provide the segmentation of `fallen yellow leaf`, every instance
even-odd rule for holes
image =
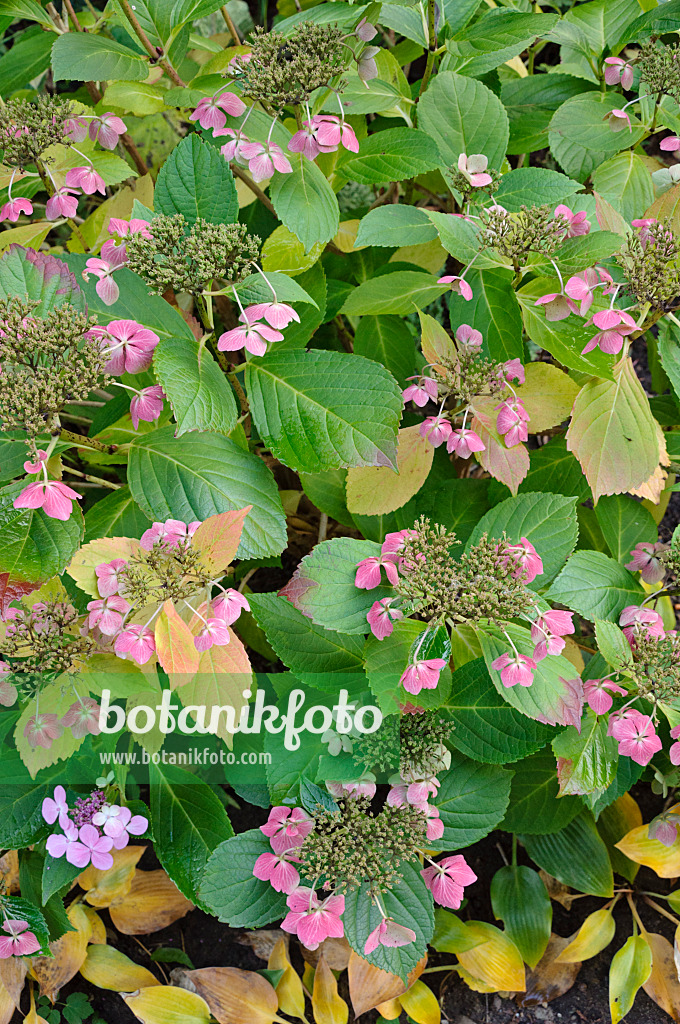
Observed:
[[[90,946],[80,972],[87,981],[100,988],[120,992],[131,992],[148,987],[160,985],[158,979],[146,968],[135,963],[124,954],[115,948],[107,945],[96,944]]]

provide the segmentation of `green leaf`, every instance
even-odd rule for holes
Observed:
[[[473,292],[473,298],[469,301],[454,293],[450,294],[449,306],[452,323],[467,323],[482,332],[483,340],[482,353],[497,363],[516,358],[523,359],[524,351],[522,336],[522,316],[514,291],[511,286],[512,273],[503,269],[483,270],[473,270],[466,274],[466,279]]]
[[[662,366],[670,381],[676,399],[680,397],[680,333],[678,329],[671,321],[664,317],[658,323],[658,337],[657,341],[658,353]]]
[[[567,450],[564,437],[557,436],[552,438],[544,445],[530,453],[531,467],[527,476],[520,486],[520,492],[538,491],[573,496],[581,502],[592,495],[577,459]]]
[[[103,537],[125,536],[139,538],[151,526],[151,522],[144,514],[134,500],[127,486],[123,486],[108,494],[89,509],[85,516],[85,530],[84,543]]]
[[[420,865],[415,866],[407,860],[400,864],[399,871],[402,876],[390,889],[380,895],[386,914],[401,925],[411,929],[416,933],[416,941],[396,948],[379,945],[375,951],[367,955],[364,951],[365,944],[371,932],[380,924],[382,917],[380,910],[369,894],[369,883],[364,883],[361,887],[350,889],[346,896],[343,917],[346,938],[352,947],[361,957],[380,969],[397,975],[405,981],[409,973],[423,956],[434,930],[434,916],[431,895],[420,875]]]
[[[320,543],[302,560],[290,582],[280,591],[299,611],[308,616],[316,623],[332,630],[354,634],[369,632],[366,615],[375,601],[393,595],[392,587],[384,585],[369,591],[357,588],[354,584],[358,562],[365,558],[380,555],[380,544],[342,537]]]
[[[40,943],[40,954],[50,956],[49,944],[50,938],[47,922],[40,909],[27,899],[11,896],[3,896],[3,907],[8,919],[28,921],[29,929]]]
[[[547,204],[551,206],[567,202],[570,196],[582,189],[581,183],[552,170],[536,167],[523,167],[510,171],[501,178],[498,190],[493,199],[511,212],[519,212],[523,205],[530,206]]]
[[[151,825],[156,838],[154,849],[160,863],[183,895],[195,903],[200,903],[198,891],[206,864],[215,849],[234,834],[227,814],[221,801],[208,784],[192,773],[171,764],[156,765],[152,763],[149,768]]]
[[[595,88],[595,84],[567,74],[552,74],[548,75],[530,75],[523,78],[510,78],[502,83],[501,97],[509,118],[510,138],[508,153],[514,155],[546,148],[548,144],[548,127],[554,111],[569,98]]]
[[[650,171],[641,157],[629,149],[598,166],[593,175],[593,189],[612,205],[629,223],[633,218],[641,217],[654,201],[654,187]]]
[[[206,865],[199,891],[199,899],[221,921],[235,927],[256,928],[282,918],[287,912],[285,894],[276,892],[268,882],[264,882],[254,877],[252,871],[256,859],[263,853],[271,852],[270,841],[257,829],[251,829],[222,842],[211,855]]]
[[[154,351],[153,360],[154,371],[172,408],[177,425],[177,437],[189,431],[212,431],[228,435],[237,423],[238,411],[232,390],[222,371],[207,348],[183,338],[162,339]]]
[[[450,768],[439,776],[441,785],[434,801],[445,827],[441,843],[448,850],[457,850],[473,844],[488,835],[503,819],[508,807],[513,772],[496,765],[479,764],[457,753],[453,753]]]
[[[366,669],[371,689],[384,716],[397,712],[401,704],[416,703],[419,707],[432,708],[441,706],[447,698],[451,683],[450,671],[447,666],[443,669],[437,686],[431,690],[423,688],[415,698],[400,686],[400,677],[413,657],[414,649],[420,644],[419,656],[424,659],[433,658],[442,658],[447,662],[450,656],[450,644],[445,630],[441,629],[432,637],[422,637],[428,631],[424,623],[409,619],[395,622],[393,633],[379,642],[374,636],[368,636],[365,649]]]
[[[479,225],[459,217],[453,217],[449,214],[428,210],[427,216],[437,229],[442,244],[447,251],[463,264],[471,264],[474,259],[475,270],[480,270],[502,266],[507,267],[507,261],[497,256],[492,249],[487,249],[480,239],[480,230]]]
[[[272,288],[280,302],[302,302],[318,308],[318,304],[310,294],[295,280],[286,274],[273,271],[269,271],[265,274],[259,273],[252,274],[234,287],[244,305],[272,301]]]
[[[544,494],[540,492],[531,492],[504,500],[484,515],[475,528],[466,546],[468,550],[486,533],[489,537],[501,539],[503,532],[511,543],[516,543],[522,538],[526,538],[535,548],[543,562],[543,571],[530,586],[532,590],[544,586],[557,575],[576,545],[578,530],[575,508],[575,499],[553,494]]]
[[[543,881],[535,870],[523,865],[514,865],[500,868],[492,878],[490,894],[494,916],[503,921],[506,933],[518,948],[525,962],[533,969],[544,954],[551,934],[552,914],[551,901]]]
[[[173,427],[163,427],[139,437],[131,443],[128,476],[131,493],[144,512],[155,522],[173,518],[188,522],[205,519],[218,513],[254,505],[245,520],[238,558],[259,558],[280,553],[286,545],[285,519],[279,495],[271,472],[259,458],[245,451],[231,439],[212,433],[194,433],[175,439]]]
[[[340,310],[346,315],[405,314],[413,313],[418,308],[424,308],[448,290],[449,286],[445,284],[439,284],[433,276],[424,272],[402,270],[381,274],[358,285],[350,294]]]
[[[558,777],[560,785],[560,796],[567,795],[578,796],[597,793],[606,790],[615,777],[618,759],[617,742],[613,737],[608,735],[608,720],[603,716],[598,716],[589,710],[584,718],[579,731],[572,725],[553,739],[552,748],[558,760]]]
[[[487,512],[491,503],[488,497],[488,481],[474,478],[446,480],[430,497],[430,502],[426,511],[434,517],[438,523],[454,531],[461,544],[465,544],[482,516]],[[457,547],[454,552],[461,550]]]
[[[447,48],[455,60],[455,69],[468,75],[479,77],[499,66],[529,47],[537,37],[544,36],[552,30],[557,20],[555,15],[537,14],[506,10],[487,11],[474,24],[463,31],[460,38],[447,41]]]
[[[337,232],[339,225],[339,210],[336,197],[325,176],[318,166],[301,155],[289,154],[293,168],[292,173],[274,175],[269,191],[277,215],[282,222],[304,245],[306,252],[316,244],[329,242]]]
[[[65,857],[61,858],[55,858],[46,853],[43,865],[42,882],[42,905],[46,904],[48,900],[62,889],[69,890],[72,884],[81,872],[81,868],[75,867],[68,862]]]
[[[598,230],[587,235],[565,239],[554,253],[554,259],[564,277],[581,272],[584,266],[589,266],[603,261],[619,251],[623,240],[620,235],[612,231]],[[544,273],[550,275],[554,269],[551,262],[540,256],[537,266]]]
[[[309,352],[297,351],[271,353],[261,359],[249,360],[246,369],[246,385],[252,415],[259,434],[275,456],[292,469],[307,472],[362,466],[396,466],[396,438],[403,405],[400,389],[389,373],[381,366],[360,356],[314,350]]]
[[[509,132],[507,116],[499,99],[481,82],[472,78],[446,71],[435,76],[419,103],[419,126],[433,138],[439,149],[444,167],[456,165],[460,154],[486,154],[490,167],[500,167],[505,155]]]
[[[235,222],[238,216],[238,199],[233,176],[228,164],[216,149],[204,143],[195,132],[180,141],[162,167],[154,191],[154,212],[171,216],[180,213],[184,216],[187,226],[191,228],[200,217],[212,224],[227,224]]]
[[[364,246],[397,247],[413,245],[431,241],[437,238],[437,233],[425,211],[415,207],[397,204],[387,204],[370,211],[361,219],[355,243],[355,249]]]
[[[0,577],[7,573],[2,589],[7,591],[16,586],[18,595],[34,589],[26,584],[40,584],[54,576],[62,573],[80,546],[84,530],[82,514],[77,506],[67,522],[48,517],[42,509],[15,509],[13,503],[25,486],[25,480],[0,488]]]
[[[621,104],[620,96],[615,93],[601,93],[589,92],[569,99],[557,109],[551,120],[549,130],[549,141],[551,152],[565,172],[582,182],[608,159],[622,150],[635,146],[644,137],[644,130],[634,115],[630,117],[632,129],[613,133],[605,117]]]
[[[3,254],[0,260],[0,299],[5,301],[19,295],[37,303],[34,315],[44,317],[52,310],[66,304],[73,306],[78,312],[85,312],[87,307],[84,292],[65,261],[45,253],[35,254],[32,250],[16,247]]]
[[[550,600],[563,604],[590,620],[599,619],[617,621],[622,610],[628,605],[640,603],[644,596],[644,591],[633,575],[620,564],[601,552],[584,550],[574,553],[545,596]]]
[[[4,0],[1,6],[3,20],[7,17],[16,19],[18,18],[36,21],[44,25],[53,31],[54,25],[47,13],[36,0]]]
[[[372,134],[361,140],[358,154],[346,153],[338,164],[336,173],[349,180],[369,185],[401,181],[436,169],[442,161],[435,143],[429,135],[422,131],[404,127],[384,130]]]
[[[381,316],[365,316],[361,318],[355,331],[354,342],[354,354],[382,363],[401,386],[406,387],[406,379],[415,372],[415,344],[414,337],[404,320],[396,316],[383,315]]]
[[[560,831],[581,812],[583,805],[577,797],[565,796],[558,799],[559,790],[555,760],[549,746],[516,765],[512,782],[509,807],[501,826],[506,832],[530,834],[547,834]]]
[[[166,107],[163,93],[158,87],[139,82],[123,81],[114,81],[107,87],[104,95],[103,102],[106,107],[116,107],[135,116],[145,116],[162,112]]]
[[[652,951],[644,935],[631,935],[624,945],[612,958],[609,976],[609,1003],[612,1024],[618,1024],[627,1014],[632,1007],[637,993],[651,975],[653,964]]]
[[[248,598],[256,620],[263,629],[276,654],[301,682],[326,690],[330,688],[334,691],[359,679],[366,683],[363,665],[363,642],[362,638],[325,629],[315,624],[288,601],[276,594],[251,594]]]
[[[493,685],[483,659],[475,659],[458,668],[454,674],[451,694],[445,705],[455,725],[450,737],[452,745],[463,754],[482,762],[504,764],[518,761],[543,748],[553,734],[552,728],[530,719],[507,703]]]
[[[582,685],[576,669],[563,655],[549,656],[537,662],[531,685],[526,687],[517,686],[508,688],[504,686],[499,671],[492,668],[493,661],[509,650],[508,635],[520,654],[532,658],[535,646],[528,629],[508,622],[504,632],[487,627],[477,629],[477,633],[490,676],[496,688],[506,701],[528,717],[555,725],[575,725],[581,722],[583,695]]]
[[[613,668],[619,671],[632,664],[632,655],[630,645],[622,631],[616,624],[602,619],[595,619],[595,629],[598,649],[600,653]]]
[[[109,80],[144,81],[149,75],[149,59],[111,38],[79,32],[68,32],[57,37],[52,48],[52,68],[55,81],[104,81]]]
[[[581,892],[606,898],[613,896],[613,877],[611,865],[605,844],[598,833],[592,815],[587,811],[583,811],[564,828],[547,835],[526,834],[518,836],[532,860],[540,867],[563,883]]]
[[[28,30],[24,29],[22,38],[0,57],[0,94],[7,97],[20,88],[28,86],[30,82],[44,73],[49,66],[53,40],[53,35],[36,27]]]
[[[473,948],[479,944],[479,940],[469,931],[467,925],[453,914],[441,907],[436,907],[435,912],[435,929],[431,944],[433,948],[439,952],[458,953]]]
[[[655,543],[658,539],[658,529],[653,517],[646,507],[627,495],[602,496],[595,508],[597,519],[612,555],[617,561],[630,562],[631,551],[640,542]]]

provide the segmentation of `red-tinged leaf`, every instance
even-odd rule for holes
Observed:
[[[443,359],[448,367],[458,365],[458,355],[456,346],[442,325],[436,319],[418,310],[422,332],[421,341],[422,350],[427,362],[438,369],[443,369],[439,361]]]
[[[520,443],[508,449],[503,438],[496,429],[497,416],[494,407],[497,403],[494,399],[475,399],[473,410],[475,414],[470,427],[477,432],[485,445],[485,450],[474,454],[480,465],[496,479],[507,485],[513,494],[517,494],[519,486],[526,476],[530,467],[529,455],[524,445]]]
[[[592,490],[595,501],[603,495],[629,492],[645,483],[658,467],[659,453],[656,422],[652,414],[648,399],[633,368],[630,358],[625,358],[613,367],[614,381],[593,379],[582,388],[574,403],[571,422],[567,435],[567,448],[578,458]]]
[[[170,677],[173,688],[187,682],[199,670],[199,654],[194,645],[194,638],[189,627],[181,618],[171,601],[166,601],[156,623],[155,630],[156,651],[160,664]]]
[[[625,237],[628,233],[628,225],[623,217],[610,203],[597,193],[595,193],[596,207],[596,217],[600,229],[615,232]]]
[[[233,561],[240,541],[244,519],[252,508],[252,504],[242,509],[224,512],[208,518],[198,528],[193,536],[192,546],[201,552],[203,560],[210,571],[218,572],[225,569]]]
[[[209,723],[213,708],[234,707],[234,721],[238,723],[241,709],[249,702],[243,693],[250,691],[253,683],[252,668],[244,646],[234,632],[230,629],[230,642],[224,646],[214,646],[201,654],[197,670],[190,681],[183,684],[179,695],[185,707],[206,707],[205,720]],[[222,713],[219,718],[216,735],[231,747],[234,735],[228,731],[226,715]]]
[[[40,582],[32,583],[14,580],[10,580],[10,573],[0,573],[0,617],[4,618],[12,602],[20,600],[24,595],[29,594],[40,588]]]

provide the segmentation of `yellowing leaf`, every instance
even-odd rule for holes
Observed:
[[[322,955],[319,961],[315,972],[312,996],[312,1005],[316,1024],[347,1024],[349,1012],[348,1004],[339,996],[335,977]]]
[[[506,934],[491,924],[479,921],[466,922],[466,926],[472,938],[479,938],[480,944],[469,950],[457,954],[461,966],[469,975],[488,987],[484,991],[523,991],[525,987],[525,971],[522,958],[517,948]]]
[[[351,1001],[355,1016],[358,1017],[381,1004],[387,1003],[399,996],[418,979],[428,961],[424,956],[409,975],[407,985],[397,976],[372,965],[353,951],[351,951],[348,968],[348,976]]]
[[[323,243],[314,244],[309,252],[305,252],[304,244],[290,231],[283,225],[279,225],[267,238],[262,248],[261,257],[261,266],[264,271],[280,271],[292,277],[297,276],[309,269],[318,261],[324,249]]]
[[[518,444],[508,448],[496,428],[497,414],[494,407],[498,404],[495,399],[475,398],[473,408],[474,416],[470,427],[478,433],[485,446],[485,450],[474,454],[479,464],[497,480],[509,487],[513,495],[517,495],[518,487],[528,473],[530,465],[529,454],[524,444]]]
[[[527,1006],[535,1006],[539,1003],[544,1003],[560,997],[572,987],[581,968],[581,964],[563,963],[559,962],[559,954],[569,944],[569,940],[552,933],[543,956],[534,969],[528,972],[527,979],[526,991],[520,1001],[520,1005]]]
[[[649,503],[653,507],[663,505],[665,512],[671,492],[666,492],[665,489],[668,473],[665,467],[670,466],[670,460],[667,449],[665,435],[658,423],[655,423],[659,448],[659,463],[649,478],[637,488],[631,489],[630,494],[643,498],[645,503]],[[663,511],[661,515],[656,521],[660,522],[663,517]]]
[[[365,246],[356,247],[355,243],[359,227],[360,220],[355,219],[340,222],[339,230],[332,240],[336,247],[344,253],[350,253],[359,249],[365,248]]]
[[[10,957],[0,960],[0,1024],[2,1024],[4,1001],[3,993],[9,994],[15,1006],[19,1008],[29,962],[23,958]]]
[[[84,737],[76,738],[70,729],[64,729],[61,735],[51,745],[48,749],[38,746],[32,747],[24,733],[27,723],[36,713],[36,698],[34,697],[27,704],[17,722],[14,733],[16,747],[32,778],[43,768],[51,766],[61,760],[66,760],[82,745]],[[74,699],[72,689],[64,686],[60,680],[44,687],[40,692],[39,709],[41,714],[46,713],[56,714],[57,718],[61,718],[67,711]]]
[[[276,1016],[278,1008],[278,1001],[275,990],[267,980],[256,973],[229,967],[215,967],[189,971],[182,971],[181,975],[207,1003],[213,1015],[220,1024],[270,1024]]]
[[[101,538],[89,542],[82,547],[73,558],[67,569],[68,575],[72,577],[80,589],[94,598],[100,598],[95,571],[96,566],[114,559],[120,559],[129,560],[132,555],[140,550],[138,540],[127,538]]]
[[[156,986],[146,988],[128,995],[123,995],[124,1000],[135,1016],[145,1024],[207,1024],[211,1018],[210,1009],[204,1000],[196,993],[172,986]]]
[[[60,990],[80,969],[86,958],[88,944],[91,933],[91,925],[81,903],[72,903],[67,912],[68,920],[74,930],[65,933],[61,938],[50,944],[53,957],[34,957],[31,963],[32,970],[39,983],[41,995],[45,995],[54,1003]]]
[[[95,910],[91,907],[83,904],[83,908],[87,916],[91,926],[92,931],[89,940],[90,944],[104,945],[107,943],[106,928],[103,922]]]
[[[529,430],[534,433],[549,429],[560,424],[570,416],[574,401],[579,391],[578,385],[565,373],[553,364],[542,362],[532,362],[525,366],[526,383],[515,388],[517,394],[523,401],[530,416]]]
[[[109,905],[109,912],[114,926],[123,933],[132,935],[147,934],[164,928],[185,915],[193,908],[193,904],[183,896],[163,870],[145,871],[137,870],[130,889],[126,895],[117,898]]]
[[[615,846],[634,862],[650,868],[661,878],[674,878],[680,875],[680,838],[676,838],[675,842],[670,846],[665,846],[656,839],[650,839],[648,833],[649,825],[642,825],[631,830]]]
[[[252,670],[246,650],[237,635],[230,629],[230,642],[224,646],[214,646],[201,654],[197,673],[190,682],[181,687],[179,694],[185,708],[206,707],[206,724],[209,724],[213,708],[233,706],[235,721],[238,722],[241,709],[248,701],[242,693],[251,689],[253,684]],[[233,734],[226,729],[227,723],[224,713],[219,718],[216,733],[230,748],[233,743]],[[191,717],[196,718],[192,710]]]
[[[422,334],[421,339],[421,347],[426,360],[436,368],[443,369],[441,361],[450,366],[458,366],[458,355],[456,345],[442,325],[434,318],[418,310]]]
[[[650,947],[642,935],[635,935],[630,937],[612,959],[609,977],[609,1003],[612,1024],[618,1024],[631,1008],[638,990],[649,978],[652,968],[652,955]]]
[[[623,854],[621,850],[616,848],[616,844],[628,833],[633,829],[642,825],[642,814],[638,805],[630,793],[626,793],[603,810],[598,818],[597,827],[600,834],[607,846],[614,870],[633,883],[639,869],[639,865],[635,863]]]
[[[556,958],[556,962],[569,963],[582,962],[598,954],[612,941],[615,933],[615,922],[610,910],[601,909],[589,915],[583,923],[576,936]]]
[[[305,1014],[305,997],[301,979],[293,967],[288,956],[285,939],[281,938],[277,942],[269,956],[267,965],[270,970],[283,970],[283,974],[275,988],[281,1011],[289,1015],[303,1019]]]
[[[389,467],[374,468],[368,467],[352,468],[347,471],[347,506],[350,512],[365,515],[380,515],[395,511],[407,503],[422,487],[431,469],[435,450],[426,438],[421,437],[419,425],[399,429],[397,452],[397,473]]]
[[[680,1021],[680,983],[674,959],[674,948],[665,937],[658,934],[645,932],[644,936],[651,950],[652,956],[652,970],[647,980],[643,983],[643,987],[648,996],[655,1002],[675,1021]]]
[[[87,981],[100,988],[120,992],[132,992],[146,987],[160,985],[159,981],[149,970],[133,961],[114,947],[100,944],[90,946],[80,972]]]
[[[31,990],[30,999],[30,1006],[28,1014],[24,1017],[24,1024],[47,1024],[47,1021],[41,1016],[37,1012],[35,1004],[35,1000],[33,990]],[[0,1019],[6,1024],[5,1018],[1,1016],[2,1012],[0,1008]]]
[[[111,854],[114,860],[113,866],[105,871],[94,868],[91,864],[78,876],[78,883],[86,892],[86,901],[93,907],[108,907],[114,899],[121,897],[127,894],[130,890],[138,862],[147,846],[135,846],[129,845],[121,850],[112,850]]]
[[[36,220],[28,224],[3,231],[0,236],[0,253],[4,253],[13,244],[38,249],[42,244],[53,226],[50,222]]]
[[[438,276],[441,269],[446,264],[447,254],[438,238],[431,241],[408,246],[401,247],[394,252],[388,262],[394,262],[409,263]]]
[[[574,403],[571,423],[567,433],[567,447],[580,461],[596,502],[601,495],[625,493],[644,484],[658,466],[659,454],[656,424],[651,412],[648,399],[633,368],[630,358],[626,357],[613,367],[614,381],[593,379],[582,388]]]
[[[234,558],[239,545],[244,520],[253,506],[248,506],[242,509],[222,513],[208,518],[199,526],[192,538],[192,547],[199,551],[206,566],[212,571],[218,572],[227,568]]]
[[[173,688],[192,678],[198,670],[200,656],[194,644],[194,638],[188,626],[179,615],[172,602],[169,600],[164,603],[163,609],[156,621],[155,630],[156,651],[159,662],[170,678]]]
[[[379,1004],[375,1008],[380,1015],[382,1017],[389,1021],[398,1020],[402,1010],[400,999],[395,998]]]
[[[423,981],[417,980],[408,990],[399,997],[399,1002],[408,1015],[418,1024],[441,1024],[441,1012],[438,1000],[433,992]]]

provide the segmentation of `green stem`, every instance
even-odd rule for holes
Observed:
[[[168,75],[177,87],[185,87],[185,83],[180,77],[177,72],[167,58],[154,46],[142,27],[129,0],[120,0],[120,4],[129,22],[144,48],[154,64],[158,64]]]
[[[37,170],[45,189],[50,197],[55,194],[55,188],[44,167],[37,159],[35,163]],[[73,233],[78,239],[83,248],[83,252],[87,253],[90,249],[84,237],[73,219],[67,217],[67,221]]]
[[[118,489],[123,485],[112,482],[100,477],[84,473],[68,466],[64,466],[64,471],[83,479],[88,482],[95,484],[114,490]]]
[[[114,454],[117,450],[119,445],[106,445],[100,442],[95,439],[83,436],[62,428],[59,434],[60,440],[67,441],[78,447],[95,450],[107,454]]]
[[[433,70],[436,54],[435,9],[436,7],[435,0],[428,0],[428,46],[429,46],[426,66],[416,102],[420,99],[427,87]]]

